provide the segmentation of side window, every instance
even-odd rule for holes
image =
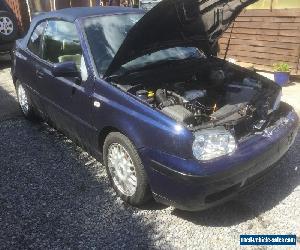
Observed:
[[[42,48],[43,34],[46,26],[46,22],[44,22],[37,25],[37,26],[34,30],[29,40],[28,44],[28,48],[31,52],[40,57],[42,56],[41,54]]]
[[[78,34],[76,28],[74,24],[69,22],[52,20],[48,22],[48,25],[45,32],[44,39],[44,46],[43,59],[52,63],[56,63],[69,61],[73,61],[76,63],[78,70],[80,70],[83,58],[82,57],[82,51]]]

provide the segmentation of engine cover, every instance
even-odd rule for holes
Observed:
[[[194,123],[194,115],[188,110],[182,106],[180,105],[174,105],[172,106],[164,107],[162,110],[163,114],[164,113],[171,118],[181,123],[185,123],[185,124],[189,125]]]

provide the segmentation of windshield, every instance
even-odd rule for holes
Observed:
[[[143,14],[118,14],[120,15],[99,16],[95,17],[91,17],[84,20],[84,26],[86,34],[93,58],[97,69],[99,74],[104,74],[117,52],[125,38],[128,32],[132,27],[136,23],[140,20]]]
[[[131,28],[140,20],[143,14],[121,14],[119,15],[103,16],[91,17],[84,20],[84,27],[91,51],[97,70],[100,75],[103,75],[108,68]],[[161,62],[175,60],[180,60],[190,58],[201,58],[205,57],[204,53],[193,47],[175,47],[173,48],[165,49],[142,56],[127,63],[122,66],[121,70],[129,71],[135,69],[142,68],[149,65]]]

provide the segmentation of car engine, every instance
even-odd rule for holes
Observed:
[[[198,90],[194,89],[188,90],[184,90],[180,85],[181,83],[174,85],[175,90],[157,89],[155,95],[156,105],[161,111],[177,121],[184,123],[190,126],[197,124],[201,119],[201,121],[209,119],[209,114],[213,112],[213,107],[208,106],[206,98],[207,94],[205,90]]]
[[[267,124],[268,117],[272,112],[278,108],[280,100],[280,88],[274,87],[274,84],[254,74],[247,72],[240,71],[230,66],[226,67],[219,67],[219,65],[213,65],[210,69],[205,67],[201,70],[190,73],[186,73],[186,69],[173,75],[161,75],[161,78],[157,78],[152,72],[148,75],[144,74],[140,74],[134,75],[130,78],[133,83],[128,85],[119,85],[126,91],[134,95],[139,99],[178,122],[193,130],[218,126],[224,126],[228,129],[232,129],[238,134],[244,134],[250,131],[263,129]],[[128,77],[124,80],[128,83]],[[122,82],[124,79],[117,79]]]
[[[217,88],[199,88],[199,84],[195,81],[173,83],[164,87],[166,88],[158,88],[155,90],[140,89],[136,91],[135,95],[139,98],[156,108],[160,110],[168,116],[181,123],[185,124],[189,127],[194,127],[209,122],[218,124],[222,121],[223,123],[234,124],[242,118],[248,116],[253,116],[255,108],[251,102],[255,97],[257,92],[261,87],[260,82],[252,79],[244,79],[243,82],[231,82],[231,84],[222,85],[224,78],[224,73],[219,70],[218,72],[214,72],[211,76],[219,87]],[[267,109],[264,113],[268,113]],[[265,110],[260,108],[260,111]]]

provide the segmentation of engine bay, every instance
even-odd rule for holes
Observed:
[[[207,62],[203,67],[203,63],[194,65],[189,65],[188,70],[184,67],[175,68],[170,73],[170,68],[146,72],[139,72],[118,80],[119,87],[135,96],[142,101],[192,130],[222,125],[229,129],[234,127],[236,133],[243,134],[253,129],[263,129],[266,125],[270,114],[277,109],[280,103],[280,99],[281,89],[268,80],[244,69],[220,60],[220,61]],[[162,77],[153,77],[160,75]],[[133,82],[129,85],[126,83]],[[193,68],[197,68],[196,72]]]

